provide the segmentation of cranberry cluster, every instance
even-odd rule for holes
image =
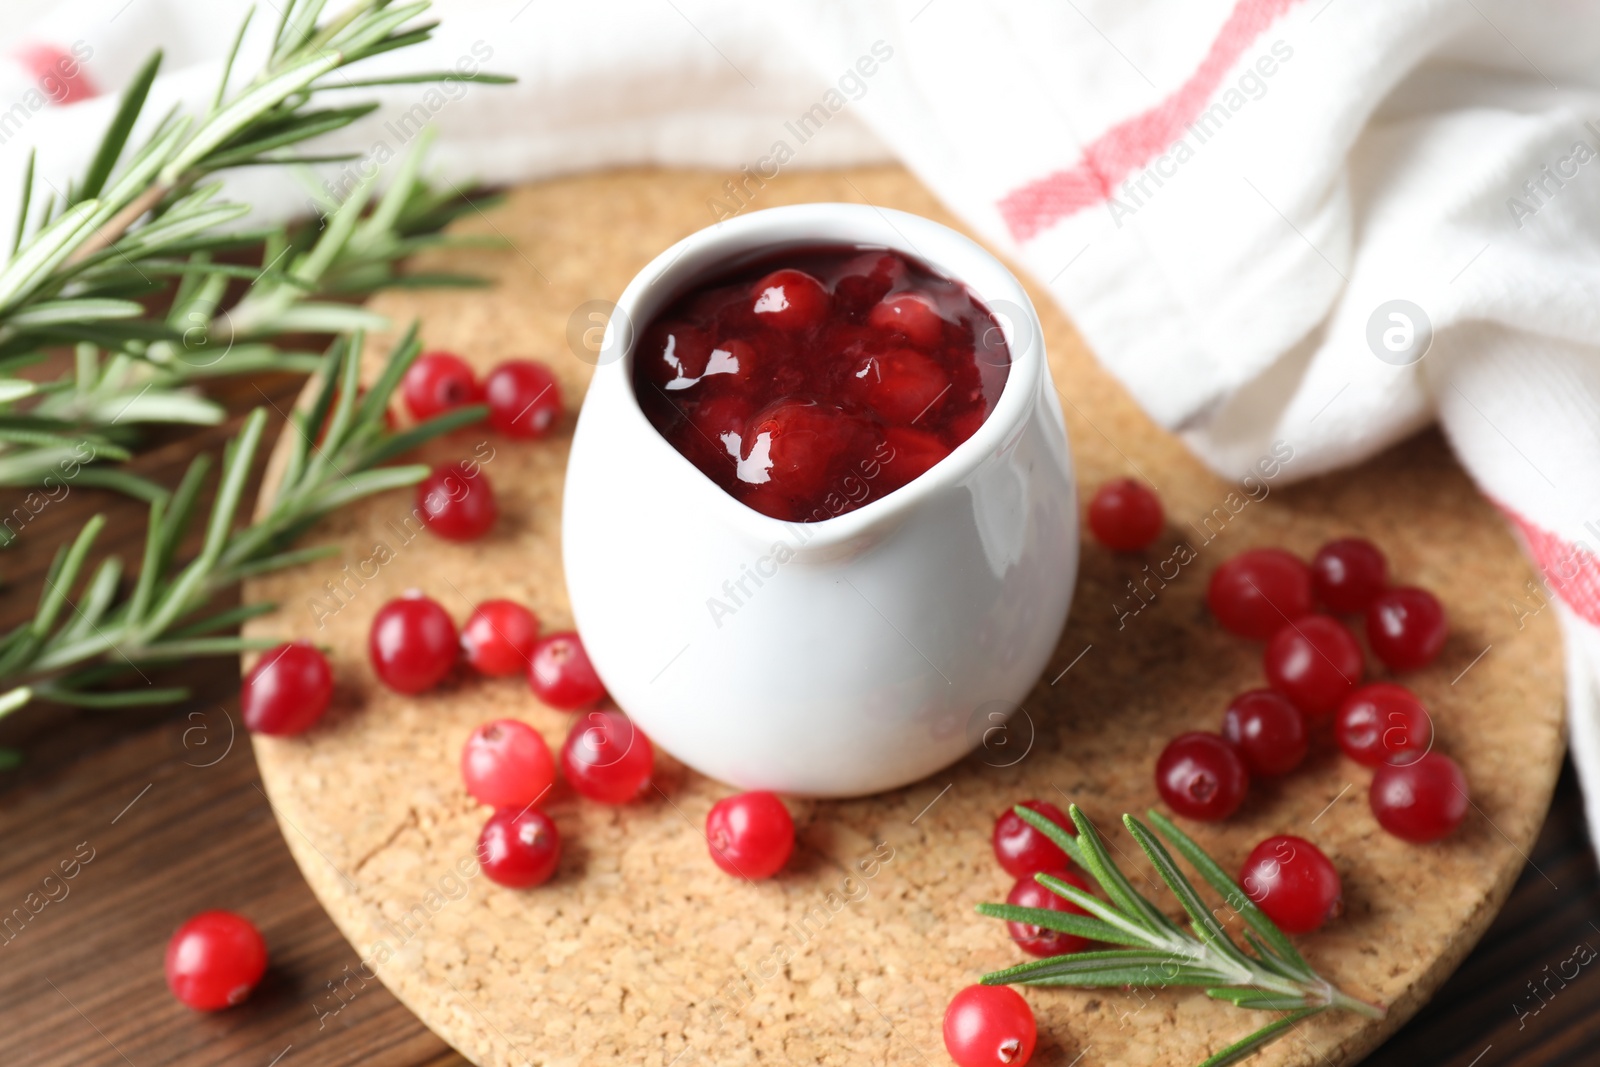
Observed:
[[[1180,815],[1205,820],[1226,819],[1242,804],[1252,776],[1274,777],[1293,771],[1307,754],[1312,729],[1330,723],[1341,750],[1358,763],[1376,768],[1368,799],[1375,818],[1388,832],[1412,842],[1438,841],[1461,823],[1467,804],[1465,780],[1456,762],[1432,750],[1434,735],[1430,714],[1413,692],[1391,681],[1362,685],[1366,662],[1359,641],[1343,621],[1315,611],[1316,602],[1336,613],[1364,615],[1368,645],[1391,671],[1414,670],[1433,662],[1449,632],[1441,604],[1423,588],[1389,586],[1387,558],[1369,541],[1347,537],[1324,544],[1310,564],[1279,548],[1253,549],[1229,559],[1214,572],[1207,591],[1208,608],[1225,630],[1266,643],[1262,662],[1269,687],[1238,695],[1225,711],[1220,733],[1190,732],[1171,740],[1156,761],[1156,784],[1165,802]]]
[[[642,410],[667,441],[726,492],[763,514],[790,521],[822,521],[874,501],[924,473],[977,430],[994,406],[1009,371],[1010,355],[996,320],[964,286],[894,252],[853,247],[795,248],[747,265],[687,292],[644,328],[633,362],[634,389]]]

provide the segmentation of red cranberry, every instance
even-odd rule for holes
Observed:
[[[1164,512],[1159,499],[1151,489],[1142,483],[1126,478],[1105,482],[1093,496],[1088,511],[1088,524],[1091,531],[1100,542],[1114,551],[1133,552],[1146,548],[1160,535],[1164,522]]]
[[[520,439],[537,439],[547,435],[559,419],[562,409],[562,395],[558,382],[546,365],[528,360],[509,360],[496,366],[485,379],[484,390],[489,409],[489,423],[494,430],[507,436]]]
[[[1307,754],[1309,742],[1303,715],[1287,698],[1272,690],[1258,689],[1238,695],[1224,713],[1222,736],[1238,750],[1251,774],[1266,777],[1283,775],[1297,768]]]
[[[462,751],[461,772],[468,793],[481,803],[496,808],[523,808],[535,804],[551,787],[555,778],[554,760],[542,736],[530,726],[517,720],[503,719],[481,725],[471,733]]]
[[[738,480],[798,500],[826,493],[841,457],[854,448],[863,429],[839,410],[804,401],[782,401],[763,410],[751,420],[737,469]]]
[[[428,528],[441,537],[455,541],[467,541],[479,538],[490,530],[498,517],[498,510],[492,488],[486,475],[474,464],[459,462],[439,465],[417,486],[416,503]]]
[[[430,352],[422,355],[407,369],[402,381],[402,394],[408,410],[415,420],[425,420],[459,407],[480,402],[482,390],[470,365],[456,355],[446,352]]]
[[[538,622],[536,616],[523,606],[511,600],[493,599],[478,604],[464,626],[461,637],[462,647],[469,665],[481,673],[492,676],[508,676],[527,669],[538,637]]]
[[[933,435],[908,427],[886,427],[884,431],[886,448],[881,467],[882,476],[890,488],[898,488],[919,477],[947,456],[952,451]]]
[[[947,1008],[943,1023],[943,1037],[948,1054],[959,1067],[1020,1067],[1027,1064],[1033,1054],[1037,1037],[1036,1022],[1027,1002],[1011,988],[1004,986],[971,985],[958,993]]]
[[[908,424],[921,421],[922,417],[935,410],[951,387],[948,376],[936,361],[912,349],[898,348],[867,357],[852,376],[869,407],[887,422]]]
[[[795,331],[818,324],[828,313],[829,295],[817,279],[800,270],[780,269],[769,274],[756,283],[752,292],[753,303],[751,309],[759,321],[771,327],[785,331]]]
[[[182,924],[169,941],[165,956],[165,973],[168,987],[176,998],[195,1010],[215,1011],[240,1003],[247,998],[265,973],[268,961],[267,947],[259,931],[248,919],[228,911],[212,910],[199,913]]]
[[[1450,834],[1463,821],[1469,801],[1465,776],[1456,761],[1437,752],[1429,752],[1408,762],[1382,765],[1375,772],[1369,791],[1369,804],[1378,823],[1390,834],[1412,843],[1427,843],[1439,840]]]
[[[712,860],[725,872],[749,880],[765,879],[777,873],[788,861],[795,843],[795,832],[792,818],[783,803],[773,793],[756,791],[727,797],[717,802],[708,813],[705,832]]]
[[[917,292],[901,292],[885,298],[870,311],[867,322],[873,327],[899,333],[916,345],[930,347],[937,344],[943,337],[944,323],[931,297]]]
[[[704,330],[679,322],[657,323],[647,330],[636,357],[638,374],[656,389],[672,395],[695,384],[704,376],[711,351],[711,342]]]
[[[512,888],[528,888],[547,882],[557,868],[560,854],[560,838],[555,823],[542,811],[532,807],[520,809],[505,808],[495,812],[485,823],[477,845],[479,865],[486,877],[500,885]]]
[[[1330,610],[1345,614],[1362,612],[1387,586],[1387,561],[1383,553],[1368,540],[1357,538],[1345,538],[1331,541],[1320,548],[1311,562],[1315,594]]]
[[[648,786],[654,765],[653,751],[647,738],[620,711],[596,710],[587,713],[575,723],[562,749],[561,766],[563,774],[580,795],[603,803],[625,804],[639,797]]]
[[[1249,898],[1285,933],[1304,934],[1318,929],[1329,919],[1338,917],[1343,911],[1342,885],[1336,870],[1324,854],[1311,842],[1297,836],[1280,835],[1264,839],[1253,849],[1242,868],[1238,882]]]
[[[375,672],[386,686],[401,693],[414,694],[434,687],[449,673],[459,654],[459,642],[454,624],[447,612],[435,601],[414,590],[381,606],[374,618],[369,637],[369,653]]]
[[[1430,749],[1433,738],[1432,721],[1425,707],[1411,691],[1397,684],[1380,682],[1361,687],[1345,698],[1339,707],[1336,720],[1336,736],[1341,749],[1354,761],[1374,768],[1386,762],[1405,762]]]
[[[1183,734],[1169,742],[1158,759],[1156,767],[1156,785],[1163,800],[1179,815],[1206,821],[1220,820],[1232,814],[1244,800],[1249,782],[1248,771],[1239,753],[1223,738],[1215,734],[1197,731]]]
[[[1024,879],[1039,871],[1054,871],[1064,868],[1068,862],[1066,854],[1044,834],[1026,822],[1009,807],[997,818],[992,835],[993,850],[1002,868],[1014,877]],[[1043,816],[1070,834],[1077,835],[1077,829],[1069,817],[1053,804],[1037,799],[1020,801],[1020,805]]]
[[[1448,627],[1442,604],[1430,593],[1418,587],[1397,587],[1383,592],[1369,604],[1366,615],[1367,637],[1375,655],[1394,671],[1417,670],[1432,662],[1442,649],[1448,634]]]
[[[531,689],[542,702],[553,708],[568,711],[578,710],[597,702],[606,692],[590,661],[578,633],[568,631],[549,635],[535,644],[528,662],[528,678]]]
[[[240,709],[245,726],[254,733],[273,735],[293,735],[306,731],[322,717],[333,694],[333,677],[327,658],[307,641],[298,641],[267,650],[245,678],[241,688]]]
[[[1335,710],[1343,698],[1361,682],[1364,668],[1362,653],[1357,640],[1344,625],[1330,616],[1306,615],[1281,627],[1268,644],[1264,653],[1265,673],[1272,687],[1283,694],[1309,717],[1326,716]]]
[[[1273,636],[1284,623],[1309,613],[1312,607],[1312,578],[1310,568],[1298,558],[1280,548],[1246,550],[1224,562],[1214,573],[1208,587],[1207,598],[1209,609],[1225,629],[1250,639],[1265,640]]]
[[[1008,930],[1014,942],[1028,954],[1044,957],[1081,951],[1090,943],[1085,938],[1028,923],[1008,922]],[[1050,910],[1069,914],[1088,915],[1087,911],[1045,887],[1030,875],[1018,879],[1006,898],[1006,903],[1017,906]],[[1065,868],[1043,871],[1088,893],[1090,887],[1080,876]]]

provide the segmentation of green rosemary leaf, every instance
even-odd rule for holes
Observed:
[[[14,258],[20,248],[26,232],[26,226],[31,200],[36,159],[36,149],[30,148],[23,175],[21,199],[9,255]]]
[[[145,645],[140,650],[140,660],[163,661],[196,657],[235,654],[245,651],[263,650],[277,646],[282,640],[275,638],[248,638],[236,636],[221,636],[165,640]]]
[[[299,303],[279,313],[262,325],[252,324],[250,335],[292,333],[342,333],[360,330],[383,330],[391,324],[385,316],[352,305],[325,303]]]
[[[423,24],[405,33],[394,35],[365,49],[365,56],[369,58],[390,51],[425,42],[431,38],[433,29],[438,26],[438,21]]]
[[[316,513],[326,513],[362,498],[383,491],[415,485],[428,475],[430,468],[423,463],[404,466],[388,467],[350,473],[336,482],[330,483],[327,489],[311,497],[307,505]]]
[[[1119,927],[1095,918],[1040,908],[1031,908],[1008,904],[980,903],[976,908],[980,914],[1010,922],[1019,922],[1068,933],[1096,941],[1147,949],[1151,945],[1148,939],[1129,934]]]
[[[1146,813],[1159,833],[1173,844],[1222,897],[1225,903],[1242,917],[1246,923],[1270,948],[1271,955],[1293,970],[1298,977],[1310,977],[1313,971],[1286,935],[1255,904],[1220,866],[1194,841],[1160,812],[1151,810]]]
[[[212,151],[232,137],[252,121],[276,107],[282,99],[308,86],[318,78],[340,65],[345,57],[336,53],[306,58],[245,92],[236,100],[222,108],[197,131],[192,139],[160,170],[162,183],[171,185]]]
[[[123,93],[117,110],[101,141],[77,197],[84,200],[97,198],[102,191],[125,147],[129,136],[145,104],[148,93],[163,61],[163,52],[158,49],[140,67]]]
[[[1182,986],[1212,987],[1226,981],[1226,977],[1192,958],[1165,951],[1117,949],[1074,953],[1021,964],[984,975],[980,981],[984,984],[1046,984],[1080,986],[1134,985],[1160,988]]]
[[[389,407],[390,397],[421,352],[420,334],[420,322],[414,318],[391,350],[390,358],[362,400],[360,415],[361,422],[371,423],[382,419]],[[381,461],[371,461],[370,466]]]
[[[1248,957],[1240,950],[1199,896],[1193,885],[1178,867],[1162,843],[1146,826],[1131,815],[1124,815],[1123,823],[1155,866],[1158,872],[1190,917],[1197,935],[1238,967],[1247,971],[1250,964]]]
[[[231,578],[239,580],[258,574],[270,572],[338,556],[341,549],[332,545],[323,545],[264,556],[249,563],[230,567],[228,573]]]
[[[172,548],[167,530],[170,519],[168,513],[168,498],[160,497],[151,502],[148,515],[146,539],[140,571],[126,610],[126,622],[134,627],[142,624],[154,596],[157,584],[169,563]],[[185,481],[206,458],[203,454],[192,461],[185,477]]]
[[[1297,1010],[1308,1006],[1305,995],[1284,993],[1250,987],[1210,987],[1205,993],[1212,998],[1232,1003],[1238,1007],[1256,1010],[1285,1011]]]
[[[75,615],[60,632],[57,639],[61,641],[74,640],[93,630],[108,610],[116,593],[122,574],[122,565],[119,557],[111,556],[104,559],[89,582],[78,604]]]
[[[182,639],[199,637],[235,627],[248,620],[276,610],[277,605],[272,602],[257,602],[228,609],[172,631],[171,638]]]
[[[1182,931],[1146,898],[1138,892],[1110,859],[1099,832],[1076,804],[1069,805],[1069,814],[1079,830],[1078,838],[1084,866],[1129,919],[1155,932],[1183,936]]]
[[[144,313],[143,307],[134,301],[103,299],[76,298],[63,300],[38,302],[7,318],[8,326],[18,330],[63,323],[134,318]]]
[[[454,430],[480,421],[487,416],[488,407],[480,404],[457,408],[430,419],[407,430],[393,435],[361,456],[360,462],[365,466],[376,466],[407,452],[427,441]]]
[[[340,82],[340,89],[419,83],[457,82],[473,82],[481,84],[513,84],[517,81],[516,77],[486,73],[462,73],[450,70],[426,72],[361,79]]]
[[[98,709],[163,705],[177,702],[188,698],[190,690],[183,687],[157,688],[136,688],[102,692],[87,692],[64,686],[48,683],[42,683],[33,687],[34,694],[39,698],[70,706]]]
[[[1076,836],[1043,815],[1023,805],[1015,805],[1013,812],[1044,835],[1065,852],[1069,859],[1081,867],[1086,866],[1081,844]]]
[[[101,467],[83,467],[73,479],[74,484],[86,487],[95,487],[111,489],[130,497],[150,503],[167,496],[167,491],[153,481],[124,470],[117,470]]]
[[[279,122],[243,133],[252,135],[246,140],[243,134],[206,158],[205,165],[208,172],[239,165],[264,153],[338,130],[375,111],[379,105],[373,102],[349,107],[298,112]]]
[[[0,310],[5,310],[19,298],[40,285],[72,251],[79,236],[89,225],[98,206],[97,201],[89,200],[72,206],[38,232],[0,272]]]
[[[1321,1008],[1307,1008],[1286,1015],[1252,1034],[1211,1056],[1197,1067],[1228,1067],[1250,1056],[1277,1038],[1300,1021],[1325,1009]]]
[[[1108,925],[1121,930],[1125,937],[1137,937],[1140,947],[1170,947],[1170,939],[1164,932],[1152,931],[1089,894],[1065,881],[1044,873],[1035,873],[1035,879],[1056,895],[1062,897],[1083,908]]]
[[[37,611],[31,625],[32,634],[41,641],[49,634],[62,610],[69,602],[68,598],[91,548],[106,521],[104,515],[95,515],[82,529],[71,545],[61,547],[45,579],[45,587],[42,591]]]
[[[214,114],[223,105],[235,61],[255,11],[255,6],[251,5],[246,12],[227,55],[219,77],[218,86],[208,112]]]

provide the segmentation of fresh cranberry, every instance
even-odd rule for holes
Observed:
[[[502,599],[491,599],[477,605],[462,630],[461,643],[468,663],[479,672],[491,676],[508,676],[527,669],[538,637],[538,620],[532,612],[514,601]]]
[[[559,418],[562,410],[562,394],[558,383],[546,365],[528,360],[508,360],[494,367],[484,381],[484,391],[489,409],[489,423],[495,431],[516,439],[536,439],[546,436]]]
[[[795,331],[818,324],[828,312],[829,295],[818,280],[805,272],[793,269],[780,269],[765,276],[756,283],[752,290],[753,303],[751,309],[762,324],[784,331]]]
[[[1148,547],[1160,534],[1164,523],[1164,513],[1160,500],[1148,486],[1127,477],[1103,483],[1094,495],[1088,508],[1088,524],[1092,533],[1101,543],[1115,551],[1134,552]]]
[[[1429,752],[1408,762],[1381,765],[1376,770],[1369,791],[1369,804],[1378,823],[1390,834],[1412,843],[1427,843],[1439,840],[1450,834],[1463,821],[1469,801],[1465,776],[1456,761],[1437,752]]]
[[[165,973],[168,986],[175,997],[191,1008],[203,1011],[215,1011],[240,1003],[247,998],[265,973],[268,961],[267,947],[259,931],[248,919],[229,911],[211,910],[194,915],[180,926],[169,941],[165,955]]]
[[[1213,574],[1207,590],[1208,607],[1221,625],[1229,631],[1254,640],[1265,640],[1273,636],[1283,624],[1310,612],[1312,607],[1312,575],[1309,567],[1297,557],[1281,549],[1267,548],[1247,550],[1224,562]]]
[[[1337,871],[1324,854],[1311,842],[1297,836],[1279,835],[1262,840],[1253,850],[1244,863],[1238,882],[1249,898],[1285,933],[1300,934],[1312,932],[1343,912],[1342,886]]]
[[[1397,684],[1381,682],[1366,685],[1356,690],[1344,699],[1338,710],[1335,727],[1337,740],[1342,750],[1354,761],[1374,768],[1386,762],[1405,762],[1430,749],[1433,738],[1432,720],[1425,707],[1411,691]]]
[[[240,708],[244,724],[254,733],[273,735],[292,735],[305,732],[323,716],[333,694],[333,677],[327,658],[308,642],[303,640],[278,646],[264,653],[254,668],[247,674],[241,687]]]
[[[1346,695],[1360,683],[1364,668],[1362,652],[1353,634],[1338,620],[1326,615],[1306,615],[1282,626],[1269,642],[1262,657],[1269,685],[1283,694],[1308,716],[1317,717],[1331,714]]]
[[[1028,878],[1038,871],[1054,871],[1064,868],[1068,862],[1066,854],[1044,834],[1023,820],[1011,807],[997,817],[992,836],[993,850],[1002,868],[1016,878]],[[1020,805],[1043,816],[1070,834],[1077,835],[1077,829],[1068,816],[1052,803],[1035,799],[1020,801]]]
[[[620,712],[605,710],[589,711],[574,724],[561,752],[562,773],[580,795],[603,803],[624,804],[636,799],[648,786],[654,765],[653,750],[647,738]]]
[[[535,695],[550,707],[566,711],[578,710],[593,704],[605,695],[605,688],[594,669],[578,634],[568,631],[549,635],[534,644],[527,668],[529,684]]]
[[[413,694],[435,687],[449,673],[459,654],[459,642],[454,624],[447,612],[435,601],[414,590],[381,606],[374,618],[369,637],[369,656],[380,681],[397,692]]]
[[[918,423],[941,403],[950,388],[948,377],[936,361],[912,349],[899,348],[866,357],[853,376],[864,397],[866,404],[886,422],[904,424]]]
[[[547,882],[557,867],[560,854],[560,837],[553,820],[540,809],[526,808],[504,808],[491,815],[484,825],[477,846],[479,865],[486,877],[500,885],[512,888],[528,888]]]
[[[1005,986],[971,985],[953,997],[944,1017],[943,1036],[947,1052],[959,1067],[1021,1067],[1030,1061],[1037,1039],[1036,1021],[1027,1003],[1015,990]]]
[[[867,322],[873,327],[898,333],[917,345],[925,347],[936,345],[942,338],[945,325],[931,297],[917,292],[903,292],[887,297],[872,309]]]
[[[712,860],[725,872],[749,880],[765,879],[777,873],[788,861],[795,843],[795,831],[791,816],[779,798],[769,792],[754,791],[727,797],[714,804],[707,816],[705,832]]]
[[[1387,561],[1383,553],[1369,541],[1357,537],[1332,540],[1321,547],[1312,560],[1314,591],[1323,604],[1333,611],[1346,614],[1362,612],[1387,586]]]
[[[468,793],[481,803],[496,808],[522,808],[535,804],[551,787],[555,778],[554,760],[542,736],[530,726],[517,720],[501,719],[481,725],[472,732],[463,748],[461,760],[461,773]]]
[[[1085,938],[1028,923],[1008,922],[1008,929],[1013,941],[1027,953],[1042,957],[1082,951],[1090,943]],[[1058,895],[1028,875],[1018,879],[1006,898],[1007,904],[1023,907],[1045,909],[1069,914],[1088,915],[1086,910]],[[1043,871],[1088,893],[1090,887],[1080,876],[1065,868]]]
[[[1442,604],[1430,593],[1418,587],[1396,587],[1382,593],[1369,604],[1366,616],[1367,637],[1375,655],[1394,671],[1415,670],[1432,662],[1442,649],[1448,634],[1448,626]]]
[[[1238,750],[1251,774],[1266,777],[1283,775],[1297,768],[1307,754],[1309,741],[1303,715],[1287,698],[1269,689],[1258,689],[1245,692],[1236,697],[1226,710],[1221,735]]]
[[[417,485],[416,504],[427,527],[439,536],[455,541],[474,540],[489,532],[498,517],[498,510],[492,487],[483,471],[474,464],[459,462],[437,466]]]
[[[1249,776],[1245,763],[1237,751],[1219,735],[1197,731],[1181,735],[1169,742],[1158,758],[1156,769],[1156,784],[1162,799],[1179,815],[1203,821],[1220,820],[1232,814],[1242,804],[1248,788]]]
[[[480,402],[482,390],[470,365],[456,355],[446,352],[430,352],[422,355],[407,369],[402,381],[402,394],[408,410],[415,420],[425,420],[459,407]]]

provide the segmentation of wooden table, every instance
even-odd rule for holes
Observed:
[[[385,1067],[464,1064],[379,984],[358,972],[359,959],[312,898],[280,836],[237,716],[237,664],[222,659],[150,674],[153,685],[188,684],[194,699],[174,709],[127,713],[87,713],[40,706],[0,722],[0,742],[26,751],[25,765],[0,775],[0,832],[6,845],[0,880],[0,1063],[97,1067],[222,1064],[264,1067],[345,1064]],[[1507,906],[1482,942],[1432,1004],[1367,1062],[1376,1065],[1448,1064],[1470,1067],[1591,1063],[1600,1044],[1600,979],[1586,966],[1565,982],[1556,974],[1583,942],[1600,948],[1600,878],[1584,827],[1578,790],[1569,766],[1563,775],[1548,822]],[[190,913],[223,906],[249,914],[264,930],[274,957],[267,979],[246,1006],[215,1015],[193,1014],[167,994],[161,957],[170,932]],[[50,553],[96,511],[108,513],[107,546],[135,560],[144,534],[141,507],[86,488],[50,505],[27,525],[17,546],[1,556],[0,626],[24,619]],[[172,485],[197,446],[215,447],[238,423],[160,441],[136,462],[140,472]],[[234,383],[220,396],[235,412],[270,402],[287,411],[297,382]],[[6,514],[21,495],[0,496]],[[76,877],[59,878],[63,860]]]

